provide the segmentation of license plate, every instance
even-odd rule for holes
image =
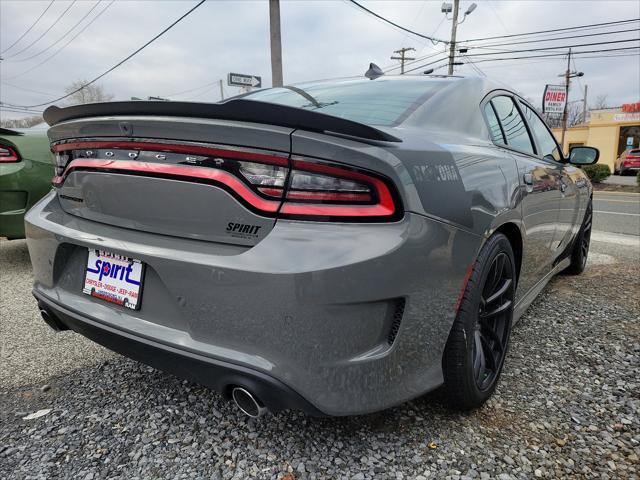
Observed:
[[[110,302],[135,310],[140,308],[140,297],[142,289],[144,265],[140,260],[100,250],[89,249],[83,293]]]

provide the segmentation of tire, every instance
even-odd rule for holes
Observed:
[[[514,255],[510,242],[505,235],[498,233],[490,237],[480,251],[467,284],[443,354],[444,390],[452,407],[462,410],[467,410],[479,407],[493,394],[499,379],[505,359],[512,324],[515,287],[517,282]]]
[[[564,273],[575,275],[581,274],[585,270],[590,245],[590,241],[592,226],[592,201],[590,200],[586,210],[582,225],[574,241],[571,254],[571,263],[564,271]]]

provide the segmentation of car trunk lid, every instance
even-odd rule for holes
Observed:
[[[58,170],[54,182],[63,209],[70,214],[102,223],[153,233],[247,246],[253,246],[263,239],[273,227],[282,198],[262,194],[252,182],[254,169],[261,170],[275,182],[284,183],[289,161],[289,128],[215,120],[182,118],[102,118],[69,121],[53,127],[48,132],[57,156]]]

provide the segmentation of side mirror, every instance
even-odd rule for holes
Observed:
[[[575,165],[580,166],[589,165],[593,164],[597,162],[599,158],[599,150],[595,148],[591,147],[583,146],[578,146],[570,148],[569,159],[569,163]]]

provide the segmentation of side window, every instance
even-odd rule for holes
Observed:
[[[536,141],[540,155],[548,160],[561,161],[562,157],[555,139],[544,123],[533,109],[521,103],[523,113],[531,129]]]
[[[489,102],[485,104],[484,110],[486,118],[488,123],[488,127],[491,138],[493,142],[502,144],[506,143],[499,123],[496,115],[492,106]]]
[[[507,145],[515,149],[531,154],[536,154],[525,123],[516,106],[512,98],[505,96],[497,96],[491,100],[505,136]]]

